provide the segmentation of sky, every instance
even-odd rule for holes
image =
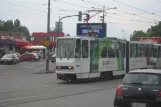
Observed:
[[[58,22],[59,18],[64,17],[62,16],[73,15],[78,14],[78,10],[84,12],[88,10],[95,9],[103,9],[103,6],[105,6],[106,12],[105,21],[107,24],[107,37],[116,37],[122,39],[129,39],[131,34],[136,30],[142,30],[146,32],[149,27],[156,25],[157,21],[161,21],[161,0],[51,0],[51,11],[50,24],[50,28],[53,29],[55,28],[55,22]],[[48,0],[0,0],[0,19],[5,21],[8,20],[12,19],[13,20],[18,19],[20,20],[22,25],[27,26],[29,29],[31,34],[34,32],[46,32],[47,30],[47,16]],[[78,21],[78,17],[70,17],[72,18],[67,18],[62,20],[63,24],[63,30],[65,34],[69,34],[72,36],[76,36],[76,27],[77,23],[83,23]],[[100,16],[103,14],[101,13],[96,15],[96,16],[91,18],[89,22],[94,23],[100,23]],[[93,15],[97,12],[90,12],[89,15]],[[111,9],[115,7],[117,7],[117,9]],[[155,13],[153,14],[150,13]]]

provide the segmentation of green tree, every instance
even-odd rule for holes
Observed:
[[[17,19],[13,21],[12,20],[8,20],[6,21],[0,20],[0,31],[16,32],[22,32],[23,36],[25,36],[28,41],[32,40],[31,39],[30,33],[28,28],[26,26],[22,26],[20,21],[21,20]]]
[[[146,37],[148,35],[146,33],[141,30],[139,31],[134,31],[132,35],[131,36],[130,40],[133,41],[137,40],[138,37]]]
[[[147,35],[150,37],[161,37],[161,22],[159,22],[158,25],[154,26],[150,26],[152,27],[147,30]]]
[[[130,40],[135,40],[139,37],[161,37],[161,23],[160,21],[157,25],[153,26],[150,26],[152,27],[148,29],[146,33],[140,30],[141,31],[134,31],[132,35],[131,36]]]

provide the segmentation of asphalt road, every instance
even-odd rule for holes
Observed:
[[[0,107],[4,107],[8,106],[13,107],[53,107],[83,107],[87,106],[90,107],[113,107],[113,100],[115,92],[115,87],[116,89],[117,85],[121,83],[122,79],[120,78],[112,80],[101,81],[89,82],[85,82],[69,83],[57,80],[56,75],[55,73],[41,74],[35,74],[35,72],[44,70],[45,66],[45,62],[25,62],[17,65],[5,66],[7,65],[3,66],[0,65]],[[50,63],[51,68],[49,69],[54,69],[55,65],[54,63]]]

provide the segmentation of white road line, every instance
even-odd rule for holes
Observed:
[[[95,90],[90,90],[88,91],[75,93],[67,95],[60,95],[59,97],[57,96],[53,97],[56,98],[65,97],[70,96],[83,94],[88,93],[94,92],[107,90],[112,89],[116,89],[112,87],[111,88],[107,88]],[[26,97],[16,98],[4,100],[1,100],[0,103],[11,101],[20,100],[27,99],[40,97],[54,95],[52,94],[44,94],[42,95],[38,95]]]

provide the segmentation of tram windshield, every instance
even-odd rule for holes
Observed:
[[[75,39],[58,39],[57,42],[57,46],[56,57],[59,58],[74,58],[75,51],[75,47],[76,41]]]

